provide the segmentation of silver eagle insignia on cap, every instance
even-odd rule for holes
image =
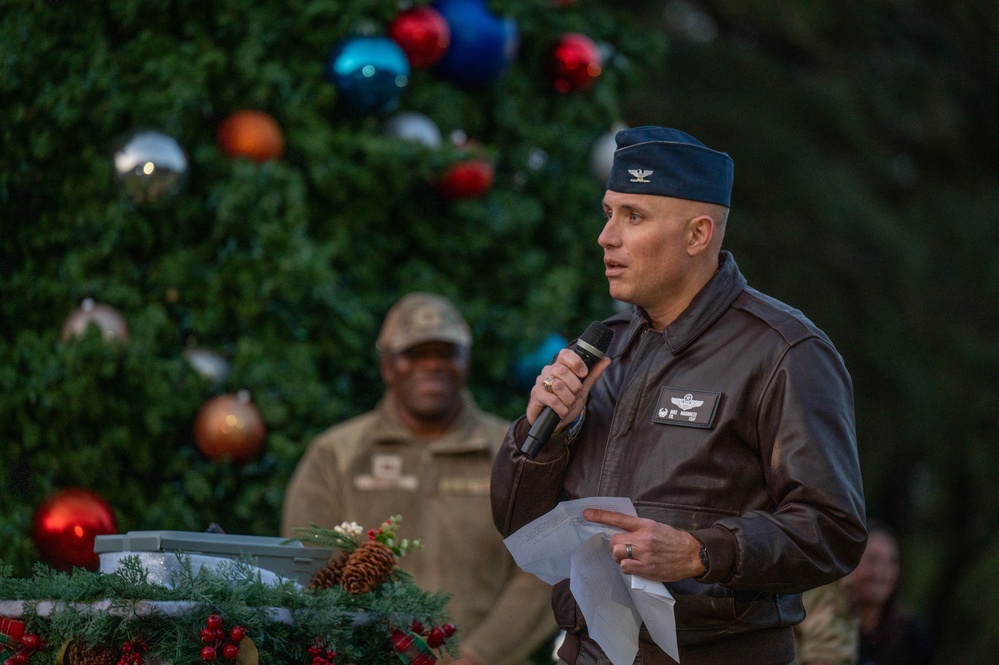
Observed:
[[[653,170],[637,169],[629,169],[628,172],[635,177],[631,179],[631,182],[635,182],[646,183],[651,182],[645,178],[655,172]]]

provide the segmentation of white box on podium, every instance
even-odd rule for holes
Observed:
[[[307,586],[313,573],[324,565],[331,556],[331,549],[303,545],[297,541],[288,542],[282,538],[218,533],[175,531],[159,531],[130,531],[125,534],[95,536],[94,552],[99,554],[101,572],[114,572],[126,556],[137,556],[149,575],[150,582],[169,586],[170,575],[181,566],[177,555],[187,555],[195,572],[202,566],[216,567],[225,562],[247,557],[259,568],[263,582],[276,583],[282,577]]]

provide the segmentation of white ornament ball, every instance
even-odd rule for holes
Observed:
[[[225,358],[211,350],[200,347],[190,347],[183,352],[183,356],[197,373],[218,386],[226,382],[231,370],[231,365]]]
[[[436,124],[426,115],[412,111],[404,111],[395,114],[386,120],[383,126],[383,131],[385,135],[415,142],[433,149],[439,148],[442,142],[441,132]]]
[[[616,147],[615,134],[628,126],[623,123],[615,123],[609,132],[601,135],[593,144],[590,156],[590,170],[594,177],[602,184],[606,182],[610,175],[613,163],[613,158]]]

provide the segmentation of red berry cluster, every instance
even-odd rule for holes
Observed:
[[[200,631],[199,636],[201,640],[206,646],[202,648],[200,655],[201,659],[207,662],[214,661],[220,658],[230,661],[235,660],[239,655],[240,651],[239,644],[246,636],[246,630],[242,626],[236,625],[231,627],[227,633],[223,625],[222,618],[216,614],[210,614],[205,621],[205,627]],[[226,638],[230,640],[226,644]]]
[[[310,665],[334,665],[335,662],[336,652],[325,648],[325,640],[319,636],[309,648],[307,652],[311,655]]]
[[[148,648],[148,644],[143,638],[137,638],[134,640],[126,640],[121,647],[121,656],[115,665],[144,665],[145,660],[144,656]]]
[[[40,649],[42,645],[42,640],[37,634],[29,633],[25,633],[20,636],[18,649],[13,655],[3,661],[3,665],[25,665],[32,654]]]
[[[455,633],[456,629],[454,625],[449,623],[442,624],[441,626],[433,627],[428,630],[425,629],[421,622],[413,620],[411,627],[412,631],[421,636],[425,637],[427,645],[432,648],[438,648],[449,638]]]

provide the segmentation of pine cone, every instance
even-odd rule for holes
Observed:
[[[113,648],[105,644],[99,644],[89,648],[83,642],[72,642],[67,649],[67,657],[68,665],[115,665],[117,658],[117,653]]]
[[[341,552],[338,557],[331,557],[325,566],[316,571],[313,575],[308,588],[329,589],[340,585],[342,578],[342,572],[349,556],[349,552]]]
[[[395,568],[396,561],[395,556],[389,548],[380,542],[369,541],[362,544],[350,553],[342,572],[342,584],[346,591],[353,595],[370,592],[384,582]]]

